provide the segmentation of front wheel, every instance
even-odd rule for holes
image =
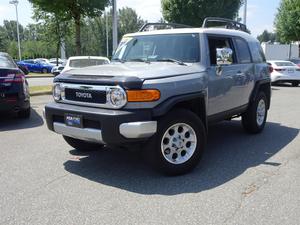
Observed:
[[[166,115],[158,121],[158,131],[149,141],[144,153],[147,161],[149,162],[157,169],[161,172],[168,175],[178,175],[186,173],[196,167],[196,166],[201,158],[203,152],[206,144],[206,132],[203,124],[199,117],[189,110],[181,109],[176,109]]]
[[[266,96],[264,92],[259,92],[256,98],[251,104],[248,108],[248,109],[242,116],[242,124],[244,128],[247,132],[252,133],[254,134],[259,133],[264,129],[266,121],[267,115],[267,106],[268,104]]]
[[[100,149],[104,147],[104,145],[96,143],[93,143],[70,137],[66,136],[63,136],[64,140],[72,147],[77,150],[81,151],[85,151],[94,150]]]
[[[299,83],[299,81],[293,81],[292,84],[293,87],[298,87]]]

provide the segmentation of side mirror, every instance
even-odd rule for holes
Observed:
[[[231,48],[230,48],[224,47],[226,48],[217,48],[216,51],[217,61],[217,65],[231,65],[233,62],[233,52]]]

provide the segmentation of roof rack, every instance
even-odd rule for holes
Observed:
[[[202,28],[207,28],[209,22],[216,22],[225,23],[225,28],[227,29],[231,29],[243,31],[247,33],[250,33],[245,24],[241,23],[238,22],[230,19],[217,17],[208,17],[203,21]]]
[[[192,28],[192,26],[182,24],[174,23],[148,23],[144,24],[140,29],[139,32],[143,32],[149,30],[149,28],[150,26],[165,27],[164,29],[169,29],[186,28]]]

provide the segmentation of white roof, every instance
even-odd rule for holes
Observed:
[[[136,36],[152,35],[163,34],[177,34],[196,33],[215,34],[225,35],[229,35],[241,37],[250,42],[257,42],[257,39],[253,37],[249,34],[245,32],[237,30],[221,28],[181,28],[177,29],[166,29],[149,31],[139,32],[127,34],[126,33],[125,37]]]

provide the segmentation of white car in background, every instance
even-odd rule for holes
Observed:
[[[49,61],[50,63],[55,65],[56,66],[58,62],[58,65],[62,65],[64,62],[65,61],[59,58],[58,59],[54,58],[50,58]]]
[[[269,64],[271,73],[271,82],[274,83],[280,83],[287,82],[292,84],[292,86],[296,87],[299,85],[300,81],[300,68],[295,64],[293,62],[280,60],[274,60],[266,62]]]
[[[108,64],[110,63],[110,61],[109,59],[105,57],[91,56],[73,56],[75,57],[70,57],[67,61],[64,68],[61,72],[62,73],[68,71],[72,69],[81,68],[92,66]]]

